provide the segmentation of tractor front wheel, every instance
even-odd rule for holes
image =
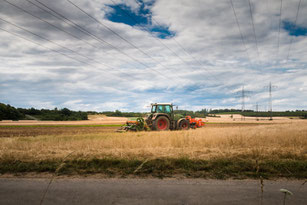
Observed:
[[[156,118],[153,123],[153,130],[162,131],[169,130],[170,124],[170,122],[168,118],[164,116],[160,116]]]

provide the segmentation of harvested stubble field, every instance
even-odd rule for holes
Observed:
[[[115,133],[111,132],[91,132],[83,133],[55,133],[47,135],[36,135],[24,137],[6,137],[0,138],[0,173],[41,172],[54,172],[62,164],[59,172],[65,174],[87,174],[100,173],[112,176],[116,175],[125,176],[129,175],[152,176],[166,176],[183,175],[189,177],[205,177],[222,178],[233,177],[237,178],[254,177],[284,177],[307,178],[307,121],[294,121],[289,123],[259,124],[255,123],[245,124],[212,124],[200,129],[185,131]],[[50,128],[42,127],[47,130]]]
[[[114,132],[121,126],[119,125],[112,125],[114,126],[106,125],[19,125],[13,125],[11,126],[0,126],[0,137],[26,137],[45,136],[49,136],[72,135],[77,135],[88,134],[90,133],[95,134],[107,132]]]

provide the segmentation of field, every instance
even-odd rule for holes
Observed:
[[[108,124],[101,123],[71,125],[66,124],[36,125],[5,124],[0,127],[0,158],[1,162],[0,173],[39,172],[55,172],[62,162],[66,162],[61,167],[61,173],[66,174],[89,174],[98,173],[121,176],[138,174],[142,176],[171,176],[179,174],[190,177],[240,177],[282,177],[307,178],[307,121],[283,119],[272,121],[230,121],[228,119],[224,121],[209,121],[204,128],[186,131],[148,132],[140,132],[116,133],[117,126],[112,127]],[[113,121],[119,123],[118,119]]]

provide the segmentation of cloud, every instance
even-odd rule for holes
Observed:
[[[287,1],[283,2],[282,14],[280,19],[280,1],[251,1],[255,35],[253,29],[248,1],[232,0],[243,37],[243,43],[230,2],[209,0],[204,1],[166,0],[149,1],[145,5],[151,16],[153,26],[161,25],[176,33],[172,38],[159,39],[138,27],[112,21],[106,17],[111,11],[109,5],[114,5],[112,0],[97,1],[71,0],[77,5],[100,21],[103,25],[99,24],[65,0],[61,1],[34,0],[24,1],[10,0],[11,3],[42,19],[42,21],[3,1],[0,4],[0,28],[10,32],[0,30],[0,92],[2,102],[21,107],[65,107],[78,110],[96,110],[149,111],[148,105],[153,102],[173,102],[181,108],[194,110],[205,108],[240,107],[240,99],[235,98],[235,93],[243,87],[254,92],[246,102],[246,109],[254,109],[256,102],[264,109],[268,103],[268,92],[264,87],[271,83],[277,86],[273,93],[273,109],[279,110],[294,109],[306,109],[307,96],[306,89],[307,74],[306,69],[306,48],[307,40],[305,35],[291,35],[296,16],[299,0]],[[307,4],[302,0],[297,21],[297,29],[307,29]],[[137,15],[142,15],[139,4],[132,0],[127,1],[113,0],[117,5],[124,5]],[[38,2],[39,1],[73,22],[65,21]],[[288,22],[292,25],[286,28],[282,25],[279,33],[279,19],[283,22]],[[44,46],[43,48],[22,38],[33,41]],[[130,44],[117,36],[114,32],[126,39]],[[52,13],[45,12],[35,5],[39,6]],[[34,36],[32,32],[42,37]],[[15,24],[24,29],[11,25]],[[19,38],[12,33],[23,37]]]
[[[53,102],[43,101],[30,101],[28,102],[30,106],[31,107],[35,107],[33,108],[39,107],[43,109],[53,109],[55,108],[55,104],[54,106]]]

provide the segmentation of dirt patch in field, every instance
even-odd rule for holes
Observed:
[[[0,127],[0,137],[32,137],[46,135],[50,136],[55,135],[63,135],[67,134],[71,135],[82,134],[96,134],[104,132],[114,132],[120,127],[32,127],[28,126],[30,127]]]

